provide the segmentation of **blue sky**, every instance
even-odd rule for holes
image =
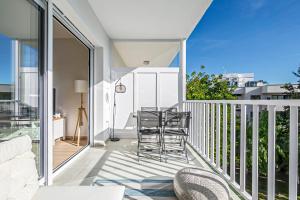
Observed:
[[[205,72],[217,74],[237,72],[239,73],[248,72],[254,72],[256,80],[264,80],[270,83],[283,83],[290,82],[295,83],[297,80],[292,74],[300,64],[300,0],[214,0],[212,4],[191,35],[187,42],[187,72],[198,71],[201,65],[206,66]],[[0,34],[0,83],[11,83],[11,48],[10,39]],[[37,51],[27,46],[22,53],[23,57],[23,66],[37,66]]]
[[[206,72],[215,74],[235,72],[254,72],[256,81],[261,79],[273,83],[277,83],[296,82],[297,80],[292,74],[300,65],[300,0],[214,0],[212,4],[187,41],[187,70],[189,73],[195,70],[198,71],[201,65],[206,66]]]

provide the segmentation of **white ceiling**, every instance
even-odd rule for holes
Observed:
[[[188,38],[191,33],[209,6],[212,0],[88,0],[96,15],[102,24],[109,36],[113,39],[177,39]]]
[[[176,55],[179,49],[179,42],[131,42],[115,41],[113,44],[119,55],[124,63],[126,67],[141,67],[145,66],[150,67],[168,67]],[[151,62],[147,65],[144,64],[144,61],[149,61]],[[123,66],[114,66],[117,67],[125,67]],[[115,59],[117,58],[112,58]]]

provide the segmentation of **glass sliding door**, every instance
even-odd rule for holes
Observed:
[[[66,26],[65,21],[60,21],[56,18],[54,18],[53,23],[53,89],[54,93],[53,97],[54,103],[53,110],[54,114],[53,121],[53,167],[54,171],[58,170],[63,165],[74,157],[86,147],[89,143],[89,119],[88,115],[89,111],[89,95],[88,86],[89,78],[90,50],[79,38],[72,28]],[[76,84],[80,85],[84,91],[78,91]],[[81,112],[84,108],[85,112]]]
[[[43,66],[43,34],[44,10],[32,1],[22,0],[1,0],[0,3],[0,90],[0,142],[6,141],[12,138],[22,135],[29,135],[33,142],[33,151],[36,155],[37,166],[40,176],[43,176],[43,168],[42,151],[43,147],[41,127],[41,120],[43,104],[42,103],[42,82],[43,82],[41,70]]]

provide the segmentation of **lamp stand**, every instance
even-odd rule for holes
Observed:
[[[81,145],[80,144],[81,131],[80,128],[84,125],[83,120],[83,115],[85,118],[87,122],[87,114],[86,110],[83,106],[83,93],[81,93],[81,105],[78,109],[78,114],[76,126],[75,132],[73,138],[73,140],[74,142],[77,134],[77,146]]]
[[[113,123],[112,138],[111,136],[110,141],[115,142],[119,141],[120,139],[121,138],[116,138],[114,134],[115,132],[115,123],[116,107],[116,89],[114,92],[114,97],[113,112]],[[117,84],[120,80],[120,79],[115,83],[115,88]]]

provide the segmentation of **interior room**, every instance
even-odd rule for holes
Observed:
[[[54,39],[53,46],[53,141],[53,168],[56,170],[86,146],[89,144],[88,134],[88,98],[89,58],[89,48],[84,45],[77,37],[60,22],[56,19],[54,19],[53,26],[53,35]]]

